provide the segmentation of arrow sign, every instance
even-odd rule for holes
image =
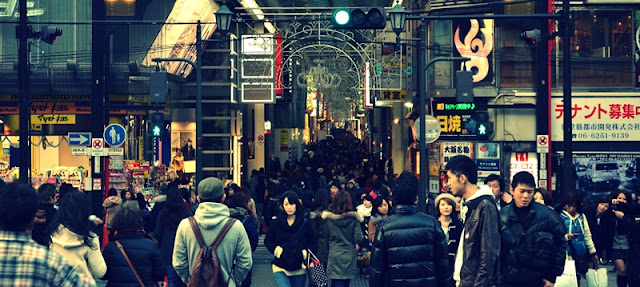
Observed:
[[[69,145],[72,146],[90,146],[91,141],[92,137],[90,132],[70,132],[68,133],[68,137]]]

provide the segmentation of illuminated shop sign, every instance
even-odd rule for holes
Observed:
[[[456,103],[454,99],[439,99],[434,101],[434,115],[441,125],[441,137],[475,137],[476,122],[475,118],[477,105],[474,103]]]

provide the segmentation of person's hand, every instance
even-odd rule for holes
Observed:
[[[283,251],[283,248],[281,246],[277,246],[274,251],[274,255],[276,258],[280,258],[281,255]]]
[[[360,249],[360,247],[357,243],[356,245],[356,250],[359,251]]]
[[[615,216],[619,219],[622,219],[624,217],[624,213],[620,211],[616,210],[613,211],[613,212]]]
[[[599,262],[599,256],[597,254],[593,254],[592,258],[594,266],[594,269],[597,269]]]
[[[565,235],[565,236],[567,240],[571,240],[575,239],[578,235],[574,233],[569,233]]]
[[[507,192],[504,192],[502,195],[502,200],[507,203],[510,203],[511,202],[513,197],[512,196],[512,195]]]
[[[553,287],[554,285],[555,284],[545,279],[543,279],[544,287]]]

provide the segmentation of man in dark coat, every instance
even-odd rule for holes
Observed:
[[[511,203],[501,209],[501,236],[503,250],[501,255],[502,267],[502,286],[526,286],[537,287],[541,286],[550,287],[554,285],[555,279],[563,273],[565,258],[566,243],[565,238],[565,227],[558,215],[551,209],[534,201],[533,196],[535,192],[535,179],[530,173],[522,171],[514,175],[511,188],[513,199]]]
[[[448,178],[448,183],[453,194],[462,197],[464,201],[461,211],[461,217],[464,223],[454,266],[454,280],[458,281],[460,287],[477,286],[482,286],[486,287],[499,285],[499,260],[500,249],[499,216],[493,193],[488,186],[477,186],[477,167],[474,161],[465,155],[459,155],[451,158],[445,166]]]
[[[418,180],[414,175],[408,172],[403,172],[395,182],[392,188],[396,206],[394,214],[379,223],[373,243],[371,259],[371,270],[370,287],[387,286],[433,286],[446,287],[453,286],[452,271],[448,263],[447,245],[446,238],[440,224],[434,217],[417,211],[417,204]]]

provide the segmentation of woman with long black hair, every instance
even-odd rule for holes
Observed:
[[[632,202],[631,194],[625,190],[613,191],[611,195],[611,208],[616,220],[616,228],[613,238],[611,257],[614,263],[615,268],[617,272],[617,283],[618,287],[627,287],[627,270],[631,252],[630,253],[631,246],[629,240],[629,236],[630,230],[627,230],[623,224],[621,224],[625,215],[624,212]]]
[[[304,263],[306,255],[306,249],[315,249],[315,239],[311,225],[305,220],[301,201],[296,193],[291,191],[288,191],[283,194],[278,202],[279,215],[270,224],[266,235],[264,241],[265,246],[275,257],[272,262],[272,268],[276,285],[279,287],[304,287],[306,280],[306,267]]]
[[[88,196],[83,193],[77,192],[70,192],[60,202],[58,211],[52,223],[57,228],[52,235],[52,240],[51,249],[61,255],[80,271],[90,278],[100,278],[107,272],[107,266],[100,250],[100,242],[99,238],[95,233],[91,231],[91,227]]]
[[[159,245],[161,255],[167,267],[167,279],[170,286],[186,286],[178,276],[171,263],[177,228],[182,219],[189,217],[192,214],[184,203],[182,195],[177,187],[173,187],[167,190],[167,197],[163,207],[159,214],[154,231],[154,235]]]

